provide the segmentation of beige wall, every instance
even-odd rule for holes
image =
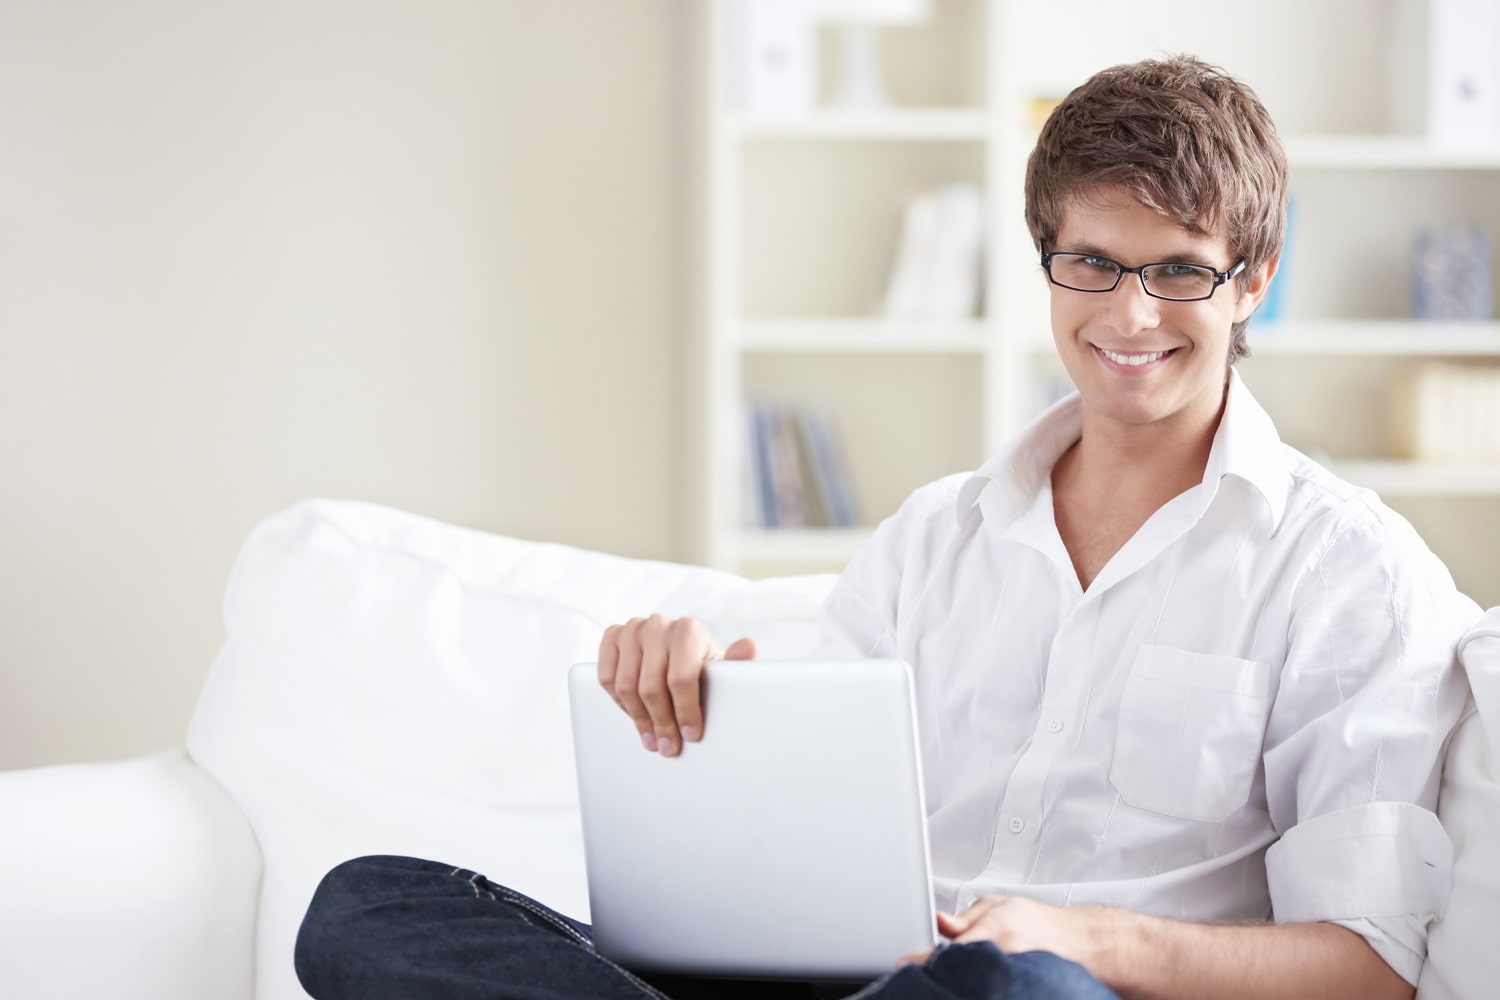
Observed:
[[[675,557],[674,400],[676,349],[679,39],[676,0],[387,0],[127,0],[6,0],[0,13],[0,768],[137,754],[180,742],[198,688],[221,636],[217,602],[237,544],[259,518],[307,495],[368,499],[484,529],[654,557]]]

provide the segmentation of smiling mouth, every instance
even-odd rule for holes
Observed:
[[[1161,359],[1175,353],[1175,349],[1145,353],[1131,354],[1122,353],[1095,347],[1099,352],[1110,360],[1118,364],[1130,367],[1142,366]]]

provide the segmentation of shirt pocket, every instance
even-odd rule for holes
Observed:
[[[1246,804],[1259,762],[1270,705],[1270,664],[1161,646],[1141,645],[1124,687],[1109,779],[1124,801],[1134,807],[1192,821],[1221,822]]]

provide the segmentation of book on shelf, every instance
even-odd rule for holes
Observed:
[[[802,478],[802,463],[798,454],[798,442],[791,415],[784,410],[774,409],[769,411],[769,460],[769,472],[777,527],[792,529],[807,527],[809,522],[806,487]]]
[[[761,470],[768,470],[770,463],[769,452],[770,444],[768,430],[770,419],[766,407],[755,405],[747,410],[748,439],[745,453],[746,459],[742,473],[744,522],[750,527],[765,526],[774,523],[775,500],[769,474],[762,474]]]
[[[1403,458],[1429,462],[1486,465],[1500,464],[1500,366],[1429,362],[1404,371],[1393,383],[1389,405],[1391,444],[1395,453]]]
[[[1278,324],[1284,321],[1286,313],[1285,302],[1288,283],[1291,279],[1297,204],[1295,196],[1290,196],[1287,202],[1284,236],[1278,267],[1267,293],[1255,312],[1251,329],[1257,329],[1262,326]]]
[[[917,196],[904,211],[895,257],[884,296],[883,313],[887,318],[909,320],[948,320],[968,318],[978,314],[981,302],[984,246],[984,207],[982,193],[972,185],[956,184]]]
[[[1394,132],[1419,135],[1442,146],[1485,146],[1500,142],[1500,6],[1492,0],[1396,0],[1390,59],[1390,111]]]
[[[815,20],[802,0],[742,0],[730,6],[730,27],[735,63],[738,104],[749,118],[772,119],[795,117],[812,111],[816,104],[819,74],[819,59]]]
[[[1494,314],[1491,281],[1491,248],[1488,233],[1479,226],[1449,226],[1422,228],[1414,235],[1411,262],[1411,310],[1415,318],[1426,320],[1451,320],[1486,321]]]
[[[754,529],[839,528],[856,526],[858,516],[837,441],[827,416],[817,409],[755,404],[748,408],[743,498],[745,526]]]

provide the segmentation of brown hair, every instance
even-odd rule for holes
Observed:
[[[1248,86],[1193,56],[1178,56],[1113,67],[1099,72],[1069,94],[1048,117],[1028,162],[1025,185],[1026,223],[1039,250],[1056,238],[1067,203],[1099,186],[1115,186],[1197,235],[1226,235],[1233,255],[1226,268],[1244,257],[1247,265],[1240,278],[1242,290],[1250,274],[1280,252],[1285,234],[1288,171],[1284,150],[1268,113]],[[1228,363],[1248,355],[1244,321],[1233,326]]]

